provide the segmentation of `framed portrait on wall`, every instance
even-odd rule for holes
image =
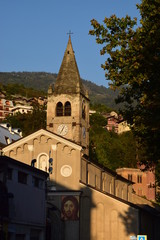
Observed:
[[[79,220],[79,196],[76,196],[68,195],[66,196],[62,196],[61,201],[61,219],[65,221],[75,221]]]

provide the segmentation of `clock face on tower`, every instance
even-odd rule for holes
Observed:
[[[68,132],[68,127],[64,124],[62,124],[58,126],[57,130],[57,134],[61,135],[62,136],[66,135]]]

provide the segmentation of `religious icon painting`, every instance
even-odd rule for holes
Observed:
[[[61,219],[65,221],[75,221],[79,220],[79,197],[77,196],[67,195],[69,196],[62,196],[61,203]]]

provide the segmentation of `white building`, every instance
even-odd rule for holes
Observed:
[[[24,114],[24,113],[28,114],[26,113],[32,113],[33,109],[33,107],[31,106],[22,105],[18,105],[12,108],[11,109],[12,114],[14,115],[18,113]]]

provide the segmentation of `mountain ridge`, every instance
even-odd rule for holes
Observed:
[[[17,84],[24,85],[25,87],[43,91],[47,93],[47,92],[49,85],[53,85],[55,83],[57,75],[56,73],[40,72],[0,72],[0,83],[5,85],[10,84]],[[103,104],[107,106],[116,110],[118,109],[118,107],[115,102],[115,98],[117,97],[118,93],[118,91],[113,91],[112,89],[104,87],[103,85],[99,86],[92,82],[87,80],[81,79],[84,85],[88,91],[89,93],[89,97],[90,99],[92,104]]]

